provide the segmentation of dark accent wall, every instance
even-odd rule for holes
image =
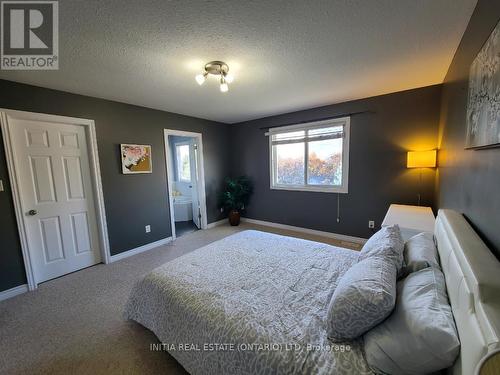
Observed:
[[[232,174],[246,174],[255,181],[255,192],[245,215],[250,218],[348,235],[363,237],[369,237],[372,233],[368,226],[368,220],[375,220],[376,226],[380,226],[390,203],[417,204],[419,170],[406,169],[406,151],[411,150],[423,150],[436,148],[439,117],[441,86],[428,87],[285,114],[237,124],[232,126]],[[372,111],[351,117],[349,182],[349,194],[340,194],[340,223],[336,223],[337,207],[337,194],[331,193],[270,190],[269,153],[268,139],[260,128],[308,121],[360,111]],[[423,172],[422,189],[422,204],[434,206],[435,170],[426,168]]]
[[[468,80],[470,65],[500,19],[500,1],[479,0],[444,81],[439,136],[439,165],[437,189],[437,205],[441,208],[452,208],[464,214],[496,255],[500,259],[500,148],[495,148],[483,150],[465,150],[466,120],[466,112],[468,88]]]
[[[2,291],[26,283],[26,278],[24,268],[24,263],[21,251],[15,214],[13,204],[12,195],[6,162],[3,141],[0,141],[0,177],[3,181],[4,191],[0,193],[0,291]]]
[[[229,132],[228,125],[191,117],[110,101],[1,80],[0,81],[0,108],[12,109],[92,119],[95,120],[99,155],[110,244],[112,255],[155,241],[171,236],[163,129],[168,128],[202,133],[203,137],[208,223],[221,219],[221,215],[217,207],[216,195],[224,178],[230,171],[227,149]],[[4,180],[5,192],[0,192],[0,291],[25,283],[25,277],[4,152],[0,145],[0,179]],[[119,143],[152,144],[153,174],[129,175],[121,174]],[[144,228],[147,223],[151,225],[152,233],[146,234]]]

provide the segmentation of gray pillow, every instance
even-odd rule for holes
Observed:
[[[370,367],[377,372],[393,374],[421,374],[434,372],[452,365],[459,353],[460,345],[451,309],[447,297],[444,276],[439,269],[430,267],[411,274],[397,284],[397,302],[393,313],[382,323],[365,334],[364,339],[365,356]]]
[[[383,227],[370,238],[368,240],[363,247],[360,253],[359,260],[362,260],[375,255],[384,257],[386,259],[390,259],[396,267],[398,273],[401,273],[404,263],[403,253],[404,247],[404,242],[398,225]]]
[[[385,319],[394,308],[396,296],[396,269],[392,261],[374,255],[357,263],[346,272],[340,280],[328,307],[327,327],[328,337],[333,341],[339,341],[350,340],[358,337]]]
[[[426,261],[420,260],[412,262],[410,265],[405,265],[402,270],[398,275],[398,280],[399,280],[406,277],[410,274],[426,268],[431,267],[431,265]]]
[[[412,237],[404,244],[404,258],[407,269],[411,272],[415,272],[423,268],[430,266],[440,269],[438,252],[434,241],[434,237],[432,233],[423,232]]]

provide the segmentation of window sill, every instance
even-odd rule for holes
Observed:
[[[313,192],[330,193],[338,193],[347,194],[349,190],[345,187],[336,187],[332,188],[328,187],[312,186],[270,186],[271,190],[275,190],[296,191]]]

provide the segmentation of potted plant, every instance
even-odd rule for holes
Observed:
[[[230,224],[233,226],[239,225],[241,212],[245,209],[253,192],[253,185],[250,179],[244,175],[236,178],[225,178],[225,189],[221,193],[219,197],[219,203],[220,207],[227,211]]]

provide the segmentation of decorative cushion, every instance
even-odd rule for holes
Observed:
[[[412,237],[404,244],[404,258],[406,267],[410,273],[415,272],[423,268],[430,266],[440,269],[439,258],[438,252],[434,241],[434,237],[432,233],[423,232]]]
[[[394,308],[396,296],[396,269],[392,261],[378,256],[373,256],[365,259],[352,266],[341,278],[333,295],[328,308],[327,328],[328,336],[332,341],[342,341],[356,338],[385,319]]]
[[[393,313],[382,323],[365,334],[364,339],[365,356],[369,365],[374,371],[392,374],[421,374],[434,372],[452,365],[458,355],[460,345],[451,309],[447,297],[444,276],[440,269],[429,267],[413,273],[397,284],[397,302]]]
[[[404,241],[401,235],[400,230],[398,225],[394,225],[382,228],[371,237],[365,244],[361,250],[359,260],[363,260],[374,255],[381,256],[385,259],[389,259],[393,262],[397,269],[397,272],[400,273],[404,265],[403,251],[404,247]]]

